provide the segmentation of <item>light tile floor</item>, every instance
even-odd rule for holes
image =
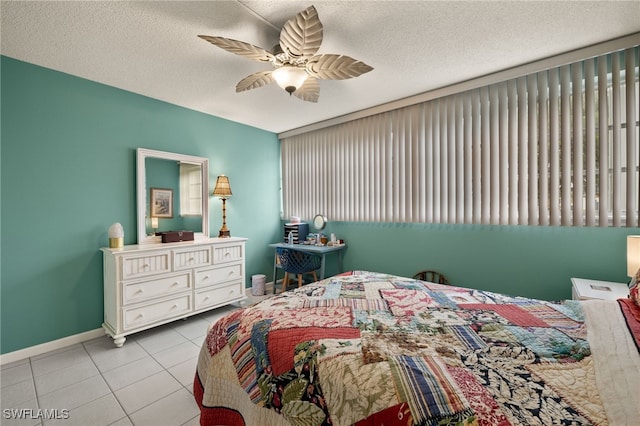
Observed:
[[[51,425],[106,426],[144,425],[155,426],[199,426],[199,410],[193,396],[192,387],[198,354],[209,324],[238,307],[231,305],[128,336],[123,348],[115,348],[112,338],[105,336],[2,366],[0,373],[0,425],[47,426]],[[263,297],[250,297],[246,304],[254,303]],[[47,410],[48,415],[39,410]],[[23,418],[15,418],[20,413]]]

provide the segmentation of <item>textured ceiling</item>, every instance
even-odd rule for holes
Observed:
[[[640,31],[640,1],[322,1],[140,1],[136,2],[96,1],[2,1],[0,6],[1,22],[1,51],[4,55],[238,122],[275,132],[281,132],[428,91],[511,67]],[[335,53],[349,55],[374,67],[373,71],[354,79],[339,81],[320,81],[320,100],[316,105],[291,97],[275,84],[241,93],[235,93],[236,82],[253,72],[269,69],[269,65],[255,62],[226,52],[198,38],[197,34],[214,35],[237,39],[269,49],[278,42],[279,28],[291,17],[311,4],[315,5],[324,27],[324,41],[318,53]]]

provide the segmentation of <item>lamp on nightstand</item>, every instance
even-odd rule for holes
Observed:
[[[631,235],[627,237],[627,275],[632,278],[640,268],[640,235]]]
[[[215,186],[212,195],[220,197],[222,200],[222,207],[223,223],[222,227],[219,232],[219,237],[225,238],[226,237],[230,237],[230,232],[226,225],[226,199],[232,196],[232,193],[228,177],[224,175],[221,175],[217,177]]]

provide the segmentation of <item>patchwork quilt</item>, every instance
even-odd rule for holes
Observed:
[[[639,309],[634,303],[606,301],[555,303],[431,283],[381,273],[354,271],[277,295],[258,304],[231,313],[213,324],[201,348],[194,383],[194,395],[201,408],[201,425],[470,425],[613,425],[636,424],[640,416],[640,390]]]

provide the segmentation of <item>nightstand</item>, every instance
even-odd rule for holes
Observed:
[[[629,294],[629,289],[627,284],[578,278],[571,278],[572,286],[572,296],[573,300],[591,300],[595,299],[604,300],[616,300],[620,298],[627,298]]]

